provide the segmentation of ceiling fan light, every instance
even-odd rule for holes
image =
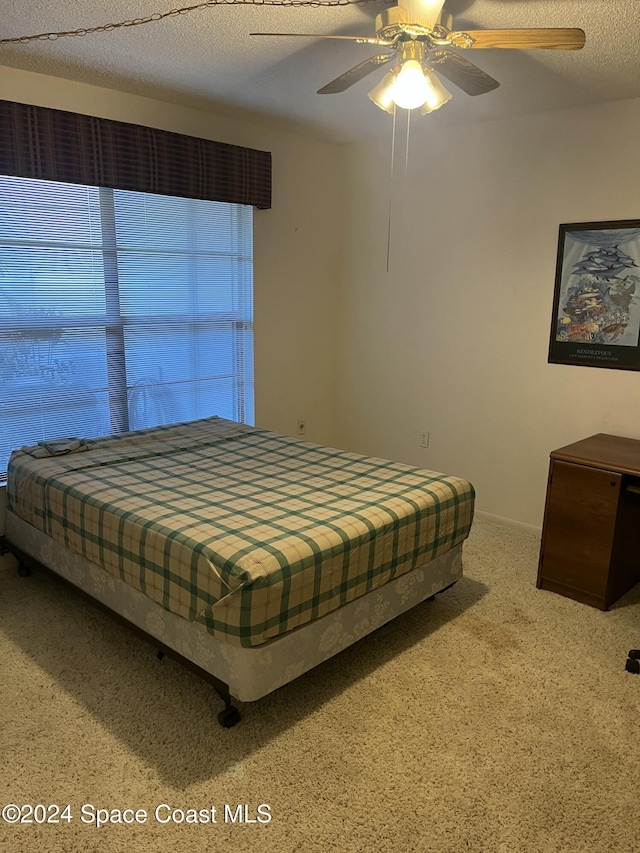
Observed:
[[[410,110],[421,106],[426,102],[429,91],[429,85],[419,61],[410,59],[404,62],[398,74],[392,90],[391,96],[396,105],[402,108]]]
[[[388,71],[382,79],[368,94],[369,99],[377,106],[388,113],[393,114],[395,106],[392,96],[392,91],[397,77],[393,71]]]
[[[425,68],[424,75],[427,82],[427,96],[421,109],[421,114],[425,115],[438,109],[452,99],[452,95],[442,83],[437,75],[429,69]]]

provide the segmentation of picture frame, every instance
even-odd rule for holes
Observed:
[[[640,219],[582,223],[560,224],[559,232],[548,363],[632,370],[640,370]]]

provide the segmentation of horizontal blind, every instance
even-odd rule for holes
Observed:
[[[248,206],[4,176],[0,180],[0,477],[12,448],[62,437],[90,437],[214,415],[253,424],[252,285],[252,208]]]

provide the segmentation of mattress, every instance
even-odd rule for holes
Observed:
[[[216,417],[61,445],[36,446],[13,453],[9,462],[7,496],[10,510],[55,541],[133,587],[170,612],[201,625],[216,638],[237,646],[254,647],[320,618],[450,550],[467,538],[473,517],[474,490],[466,480],[314,444]]]
[[[7,537],[13,545],[143,631],[148,636],[226,684],[235,699],[245,702],[255,701],[284,685],[360,640],[381,626],[458,581],[462,576],[462,545],[458,545],[425,565],[399,576],[382,587],[308,624],[258,646],[247,648],[215,639],[202,624],[186,621],[160,606],[139,591],[66,549],[8,511],[7,516]]]

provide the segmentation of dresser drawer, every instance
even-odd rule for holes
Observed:
[[[566,594],[600,607],[604,606],[616,526],[616,519],[622,479],[620,473],[554,460],[551,464],[539,573],[539,586],[546,588],[562,587]]]

